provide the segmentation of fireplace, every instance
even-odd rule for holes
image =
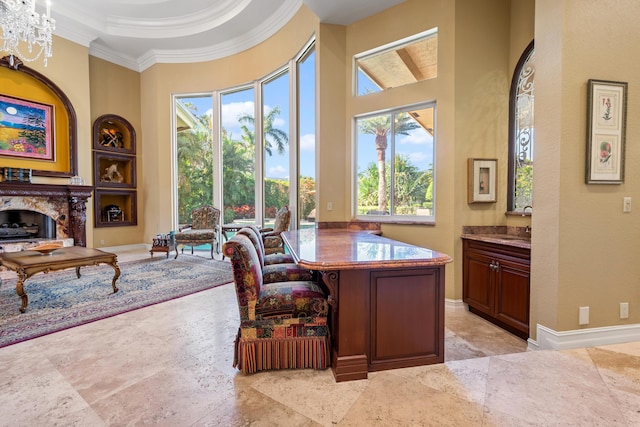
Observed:
[[[55,241],[68,246],[86,246],[86,203],[91,194],[92,186],[38,184],[7,182],[0,182],[0,249],[4,251],[22,250],[42,243]]]
[[[38,212],[27,210],[6,210],[0,212],[0,242],[8,243],[13,242],[18,242],[24,240],[50,240],[56,238],[55,221],[50,217],[44,214]]]

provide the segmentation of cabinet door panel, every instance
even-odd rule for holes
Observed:
[[[495,315],[497,319],[524,332],[529,332],[529,269],[516,263],[506,262],[502,261],[496,277],[496,287],[497,285]]]
[[[465,274],[463,278],[463,301],[473,307],[486,314],[493,315],[494,297],[494,290],[492,277],[493,272],[490,266],[492,259],[473,252],[468,252],[464,258],[464,270]]]

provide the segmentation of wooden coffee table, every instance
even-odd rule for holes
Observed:
[[[109,264],[116,271],[112,280],[113,293],[118,292],[116,281],[120,275],[120,270],[117,264],[117,255],[96,249],[77,246],[60,248],[48,253],[42,253],[32,250],[27,250],[19,252],[0,253],[0,265],[17,272],[18,280],[16,286],[16,292],[22,301],[20,312],[24,313],[28,304],[28,298],[24,290],[24,282],[30,277],[37,273],[61,270],[75,267],[77,278],[81,278],[80,267],[102,264]]]

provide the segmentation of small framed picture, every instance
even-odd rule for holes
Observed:
[[[627,83],[597,80],[588,80],[588,114],[586,170],[586,184],[622,184],[624,180],[625,148],[627,89]]]
[[[497,172],[497,159],[484,159],[470,158],[468,161],[468,203],[496,202]]]

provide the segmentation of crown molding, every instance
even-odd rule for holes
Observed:
[[[219,59],[239,53],[252,47],[266,40],[282,28],[295,15],[302,4],[299,0],[287,0],[280,8],[259,26],[255,28],[251,31],[241,36],[227,41],[202,48],[171,50],[155,50],[147,52],[138,58],[138,71],[143,71],[157,63],[187,63],[204,62]]]
[[[134,19],[120,16],[108,16],[106,20],[106,33],[113,35],[137,38],[175,38],[188,36],[208,31],[219,27],[243,12],[250,4],[252,0],[228,0],[224,2],[213,2],[211,6],[197,12],[176,17],[159,19],[151,18],[147,19],[143,18]]]
[[[94,43],[89,47],[89,54],[104,60],[138,72],[143,71],[138,60],[137,59],[105,47]]]

